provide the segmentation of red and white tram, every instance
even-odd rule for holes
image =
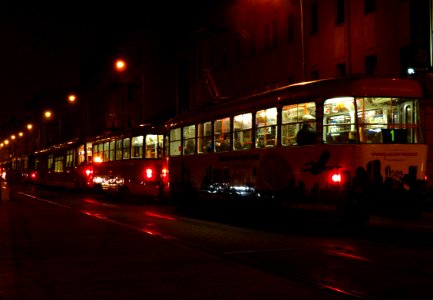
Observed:
[[[371,212],[418,212],[425,182],[427,155],[427,145],[423,142],[419,105],[423,98],[422,89],[418,82],[409,79],[352,77],[321,80],[294,84],[244,98],[216,105],[176,116],[167,123],[169,134],[169,147],[170,191],[180,204],[190,199],[241,199],[284,207],[322,211],[336,211],[343,219],[359,222],[366,222]],[[304,129],[309,129],[304,139],[299,132]]]

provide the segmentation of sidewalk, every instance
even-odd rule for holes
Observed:
[[[81,214],[69,209],[24,197],[20,195],[19,199],[6,198],[4,192],[0,204],[0,300],[22,299],[172,299],[331,299],[318,291],[225,260],[149,235]]]

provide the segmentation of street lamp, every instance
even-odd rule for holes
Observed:
[[[68,101],[71,103],[75,103],[76,99],[76,95],[72,94],[68,95]]]
[[[120,72],[122,72],[126,70],[126,65],[127,67],[125,60],[121,59],[117,59],[115,62],[115,69]]]

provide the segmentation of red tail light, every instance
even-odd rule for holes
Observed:
[[[330,184],[335,185],[339,185],[343,183],[344,183],[345,180],[343,174],[338,170],[333,170],[335,171],[331,172],[329,179],[328,179]]]
[[[31,172],[30,175],[31,179],[36,179],[37,175],[37,173],[35,172]]]
[[[85,171],[84,171],[87,177],[91,177],[93,173],[93,169],[91,168],[86,168]]]
[[[335,183],[341,183],[342,180],[341,175],[342,174],[336,173],[331,176],[331,181]]]
[[[165,168],[163,168],[161,172],[161,176],[164,178],[166,178],[168,175],[168,170]]]
[[[151,168],[147,168],[145,171],[145,177],[148,179],[152,179],[154,174],[153,175],[153,170]]]

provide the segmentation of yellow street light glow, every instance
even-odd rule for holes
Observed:
[[[20,138],[21,137],[23,136],[23,132],[19,132],[18,134]]]
[[[49,119],[50,117],[51,119],[52,113],[52,112],[48,110],[49,111],[45,111],[44,114],[45,118]]]
[[[32,124],[27,124],[27,128],[28,130],[32,130],[33,126]]]
[[[6,139],[4,142],[5,145],[8,145],[9,144],[9,140]]]
[[[11,135],[11,139],[13,140],[17,137],[15,135]]]
[[[72,94],[68,96],[68,98],[69,102],[74,103],[76,99],[76,96]]]
[[[126,68],[126,62],[124,60],[120,59],[118,59],[117,61],[116,59],[115,66],[116,70],[120,72],[124,71]]]

